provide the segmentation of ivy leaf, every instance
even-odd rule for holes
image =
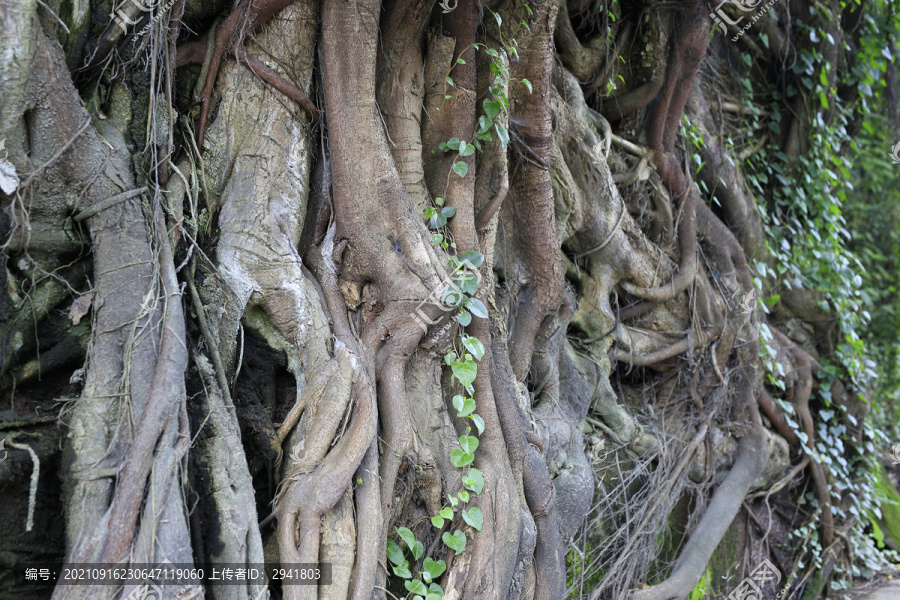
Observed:
[[[483,343],[478,339],[467,335],[462,338],[463,346],[470,351],[476,360],[480,361],[484,355],[485,351]]]
[[[477,495],[482,493],[484,486],[484,481],[482,473],[478,469],[473,467],[469,470],[468,475],[463,481],[463,485]]]
[[[467,416],[473,412],[475,408],[475,401],[471,398],[466,397],[459,395],[453,396],[453,406],[457,409],[459,418]]]
[[[452,165],[452,169],[460,178],[465,178],[468,172],[468,167],[466,163],[462,161],[457,161]]]
[[[474,454],[479,445],[479,441],[477,437],[464,435],[459,437],[460,447],[467,453]]]
[[[439,513],[441,517],[442,517],[449,520],[453,518],[454,513],[451,507],[443,507]]]
[[[424,546],[422,542],[417,540],[414,545],[411,549],[415,560],[417,561],[421,558],[424,553]]]
[[[446,571],[446,562],[442,560],[435,561],[430,558],[426,558],[423,563],[423,569],[430,575],[432,579],[436,579]]]
[[[507,131],[503,125],[499,122],[495,124],[495,128],[498,134],[499,139],[502,147],[504,148],[508,145],[509,141],[509,135]]]
[[[475,269],[479,268],[484,262],[484,256],[482,253],[474,251],[468,251],[462,253],[459,257],[461,263],[465,265],[468,261],[468,267]]]
[[[387,556],[391,563],[399,566],[407,563],[402,550],[394,541],[389,539],[387,543]]]
[[[474,315],[481,318],[487,318],[488,314],[487,310],[485,306],[481,301],[476,298],[470,298],[466,305],[467,309]]]
[[[464,327],[468,326],[471,322],[472,318],[471,314],[468,311],[461,309],[457,315],[457,320],[460,325]]]
[[[445,532],[442,537],[442,541],[458,555],[464,551],[466,546],[466,536],[462,531],[456,530],[452,535],[448,532]]]
[[[452,137],[447,141],[446,145],[452,150],[458,150],[460,146],[460,139],[457,137]]]
[[[446,83],[452,87],[454,84],[453,80],[451,77],[447,76],[445,79]]]
[[[460,499],[463,503],[467,503],[469,501],[470,497],[467,491],[463,490],[458,495]]]
[[[446,206],[441,209],[440,214],[442,216],[446,219],[452,218],[457,212],[455,207],[450,206]]]
[[[528,79],[521,79],[522,83],[526,86],[530,94],[533,93],[533,87],[531,83]]]
[[[469,156],[473,154],[475,150],[474,146],[471,144],[467,144],[463,141],[461,141],[460,146],[459,152],[460,156],[465,157]]]
[[[414,533],[409,529],[405,527],[400,527],[396,529],[397,532],[409,548],[412,550],[416,543],[416,539]]]
[[[458,501],[456,497],[452,495],[448,495],[448,499],[452,507],[457,505]]]
[[[453,375],[459,380],[459,381],[462,386],[467,388],[469,386],[473,383],[477,373],[477,365],[472,361],[464,361],[457,360],[450,364]]]
[[[426,595],[428,591],[424,584],[421,580],[415,579],[417,580],[407,581],[404,584],[407,590],[412,593],[422,595]]]
[[[481,416],[477,414],[473,414],[469,417],[473,420],[478,430],[479,434],[483,434],[485,427],[485,422]]]
[[[412,579],[412,574],[407,564],[402,566],[392,566],[393,571],[396,576],[406,579]]]
[[[501,111],[501,105],[498,101],[486,99],[483,102],[483,106],[487,119],[492,121]]]
[[[463,510],[462,513],[463,520],[478,531],[482,531],[483,522],[484,518],[483,513],[479,507],[472,507],[467,510]]]
[[[458,447],[451,450],[450,455],[450,460],[452,465],[457,468],[466,466],[470,464],[474,461],[474,454],[465,452],[460,448]],[[451,504],[456,505],[455,498],[451,498]]]
[[[431,518],[431,521],[434,527],[439,529],[442,528],[445,520],[439,515]]]

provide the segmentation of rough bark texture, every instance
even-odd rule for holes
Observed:
[[[104,1],[0,0],[0,137],[19,176],[15,191],[1,195],[0,428],[16,449],[28,438],[41,466],[38,501],[26,500],[28,453],[17,449],[0,467],[0,522],[17,524],[28,511],[65,534],[0,527],[0,566],[15,570],[33,559],[71,562],[288,565],[328,561],[334,572],[329,586],[206,585],[189,596],[236,600],[266,597],[370,600],[408,595],[387,550],[402,526],[412,530],[429,560],[447,563],[437,580],[447,600],[596,598],[674,600],[688,596],[749,514],[759,526],[740,539],[751,563],[729,564],[720,590],[726,593],[763,558],[778,559],[760,541],[784,541],[804,516],[769,513],[771,537],[753,512],[786,486],[810,485],[821,507],[821,531],[832,569],[841,551],[841,505],[815,455],[814,389],[821,360],[834,350],[834,320],[808,289],[785,292],[773,318],[742,302],[756,293],[750,264],[774,265],[754,193],[723,139],[715,58],[709,56],[710,7],[701,1],[636,6],[557,0],[438,3],[433,0],[274,0],[115,7]],[[453,467],[460,436],[477,434],[483,491],[462,504],[483,516],[480,530],[465,524],[460,510],[440,527],[429,520],[463,491],[468,470]],[[469,320],[441,301],[456,255],[482,256],[473,295],[488,311]],[[484,433],[453,406],[462,390],[445,355],[475,337],[485,349],[471,387]],[[759,362],[761,327],[766,327],[790,376],[785,392],[766,386]],[[32,589],[35,598],[127,598],[136,586],[95,585]],[[791,157],[808,151],[806,109],[796,111],[782,147]],[[680,131],[685,114],[705,141],[695,170]],[[832,396],[860,421],[865,411],[838,380]],[[441,539],[455,531],[466,537],[465,549],[454,553]],[[453,216],[439,229],[424,214],[450,207]],[[796,409],[799,433],[775,401],[781,396]],[[773,49],[786,33],[767,22]],[[454,139],[479,148],[468,154],[446,144]],[[406,549],[414,577],[424,562]],[[107,20],[120,7],[129,28]]]

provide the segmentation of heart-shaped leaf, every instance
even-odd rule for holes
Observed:
[[[479,439],[473,436],[464,435],[459,437],[460,447],[467,453],[474,453],[479,445]]]
[[[482,474],[478,469],[473,467],[469,470],[468,475],[463,481],[464,486],[476,494],[481,494],[484,486],[484,479]]]
[[[442,541],[458,555],[464,551],[466,546],[466,536],[462,531],[456,530],[452,535],[448,532],[445,532],[442,537]]]
[[[459,381],[463,387],[468,387],[473,383],[477,373],[477,365],[472,361],[464,361],[456,360],[451,365],[451,369],[453,374]]]
[[[467,510],[463,510],[462,513],[463,520],[478,531],[482,531],[483,522],[484,518],[483,513],[479,507],[472,507]]]
[[[455,467],[463,467],[471,464],[474,460],[474,454],[465,452],[460,448],[455,448],[451,450],[450,457],[451,464]],[[455,504],[452,499],[450,504]]]
[[[456,161],[452,166],[452,171],[462,178],[465,178],[468,172],[468,165],[463,161]]]
[[[475,399],[459,396],[454,396],[454,406],[457,410],[457,417],[466,417],[473,413],[476,407]],[[461,400],[458,404],[456,400],[458,398]]]
[[[434,561],[430,558],[426,558],[423,563],[423,569],[430,575],[432,579],[436,579],[446,571],[446,562],[442,560]]]
[[[472,317],[471,313],[461,308],[457,316],[457,320],[460,326],[465,327],[471,323]]]
[[[463,503],[467,503],[469,500],[469,495],[467,491],[464,490],[459,492],[458,496]]]
[[[447,141],[446,145],[452,150],[458,150],[460,146],[460,140],[458,137],[454,137]]]
[[[445,519],[440,516],[435,516],[431,518],[431,521],[434,526],[435,527],[439,529],[443,527]]]
[[[428,591],[424,583],[419,579],[403,582],[407,590],[412,593],[422,595],[426,595]]]
[[[440,516],[444,518],[449,520],[453,518],[454,514],[452,508],[450,507],[443,507],[440,512]]]
[[[451,206],[446,206],[441,209],[440,214],[448,219],[454,217],[457,211],[455,207]]]

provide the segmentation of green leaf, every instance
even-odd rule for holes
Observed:
[[[429,593],[425,598],[425,600],[443,600],[444,596],[441,594],[433,593]]]
[[[463,485],[477,495],[483,491],[484,485],[484,481],[482,473],[478,469],[473,467],[469,470],[468,475],[463,481]]]
[[[478,339],[474,337],[466,335],[462,339],[463,346],[470,351],[476,360],[480,361],[484,355],[485,351],[483,343]]]
[[[397,532],[409,548],[412,550],[416,543],[416,539],[415,536],[411,530],[405,527],[395,528]]]
[[[454,282],[457,287],[463,292],[471,295],[477,292],[479,280],[477,275],[473,272],[465,271],[457,274],[457,277]]]
[[[472,361],[464,361],[457,360],[450,364],[453,375],[458,379],[458,380],[463,387],[468,387],[473,383],[477,373],[477,365]]]
[[[387,543],[387,556],[391,563],[398,565],[402,565],[407,564],[407,560],[406,560],[402,550],[394,541],[389,539]]]
[[[432,245],[436,246],[441,244],[444,240],[444,238],[442,234],[438,233],[434,233],[432,236],[432,240],[431,241]]]
[[[476,148],[471,144],[467,144],[463,147],[464,142],[461,142],[459,154],[463,157],[469,156],[473,154]]]
[[[448,140],[446,144],[450,149],[454,150],[458,150],[460,145],[460,139],[457,137],[452,137],[452,138]]]
[[[452,519],[454,515],[453,511],[451,507],[443,507],[440,512],[440,516],[446,519],[450,520]]]
[[[407,564],[403,566],[392,566],[392,570],[396,576],[406,579],[412,579],[412,574]]]
[[[504,148],[508,145],[509,141],[509,135],[503,124],[499,123],[495,123],[495,128],[498,134],[499,139],[502,147]]]
[[[485,423],[483,419],[480,415],[476,414],[472,414],[470,417],[475,424],[478,430],[479,434],[483,434],[485,427]]]
[[[472,507],[467,510],[463,510],[462,513],[463,520],[478,531],[482,531],[483,522],[484,518],[483,513],[479,507]]]
[[[468,155],[462,153],[467,149],[468,145],[464,140],[461,140],[459,146],[458,151],[461,156],[466,156]]]
[[[462,161],[456,161],[452,166],[452,171],[462,178],[465,178],[468,172],[468,167],[466,163]]]
[[[480,115],[478,121],[478,128],[477,133],[482,134],[486,132],[490,129],[492,123],[490,118],[485,115]]]
[[[422,595],[427,595],[428,591],[424,583],[420,580],[416,579],[417,580],[407,581],[404,584],[407,590],[412,593]]]
[[[460,447],[467,453],[473,454],[477,449],[479,445],[479,439],[473,436],[464,435],[459,437]]]
[[[460,499],[463,503],[467,503],[470,499],[469,495],[467,491],[463,490],[464,491],[460,491],[458,495]]]
[[[501,111],[501,106],[500,102],[494,100],[486,99],[483,102],[483,106],[487,119],[492,121]]]
[[[502,20],[501,16],[497,13],[492,11],[494,17],[498,25],[498,26],[502,26]]]
[[[444,595],[444,591],[443,589],[440,585],[436,583],[433,583],[429,585],[429,592],[432,592],[439,595],[442,599]]]
[[[468,326],[470,324],[472,317],[470,313],[465,310],[461,309],[457,315],[457,320],[460,325],[464,327]]]
[[[448,495],[448,499],[451,505],[452,506],[456,506],[457,502],[458,504],[458,500],[455,496],[451,495]]]
[[[446,571],[446,562],[442,560],[435,561],[430,558],[425,558],[423,565],[423,570],[430,575],[432,579],[436,579]]]
[[[476,406],[474,399],[457,395],[453,399],[453,405],[458,411],[457,417],[465,417],[471,414],[475,410]]]
[[[456,552],[456,556],[460,554],[465,550],[466,544],[466,536],[462,531],[456,530],[452,535],[448,532],[445,532],[442,537],[443,543]]]
[[[482,253],[474,251],[467,251],[459,255],[460,262],[463,264],[467,263],[470,268],[476,269],[482,266],[485,257]]]
[[[521,79],[522,83],[526,86],[530,94],[533,93],[533,87],[531,83],[528,79]]]
[[[453,466],[458,468],[466,466],[470,464],[474,461],[474,454],[464,452],[462,449],[457,447],[451,450],[450,455],[450,461]],[[451,499],[451,504],[455,505],[455,498]]]
[[[481,301],[476,298],[470,298],[466,305],[467,308],[472,314],[481,318],[487,318],[488,314],[487,310],[485,306]]]
[[[421,558],[425,551],[423,543],[417,540],[414,545],[411,549],[415,560],[417,561]]]
[[[446,206],[441,209],[440,215],[447,219],[452,218],[457,212],[455,207],[450,206]]]
[[[434,527],[439,529],[442,528],[445,520],[440,516],[435,516],[431,518],[431,521]]]
[[[451,77],[447,76],[445,79],[446,83],[450,85],[450,86],[454,86],[454,83]]]

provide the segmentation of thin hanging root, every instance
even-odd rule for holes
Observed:
[[[243,50],[244,39],[277,12],[291,4],[294,0],[264,0],[256,4],[246,1],[242,2],[216,30],[214,48],[206,75],[204,86],[197,101],[202,105],[197,137],[199,147],[203,144],[211,99],[220,66],[226,52],[231,52],[240,59],[247,54]],[[255,61],[251,68],[258,76],[297,101],[308,112],[315,109],[313,104],[298,88],[256,59],[251,59]],[[200,54],[207,44],[203,39],[184,49],[194,61]],[[190,61],[179,61],[179,65],[186,64]],[[310,117],[314,118],[315,112],[310,112]]]
[[[36,498],[40,472],[40,461],[36,453],[30,446],[13,441],[14,436],[10,435],[6,440],[9,447],[28,452],[33,463],[33,469],[30,482],[29,499],[26,526],[26,532],[30,532],[33,527],[33,519],[36,502]]]

